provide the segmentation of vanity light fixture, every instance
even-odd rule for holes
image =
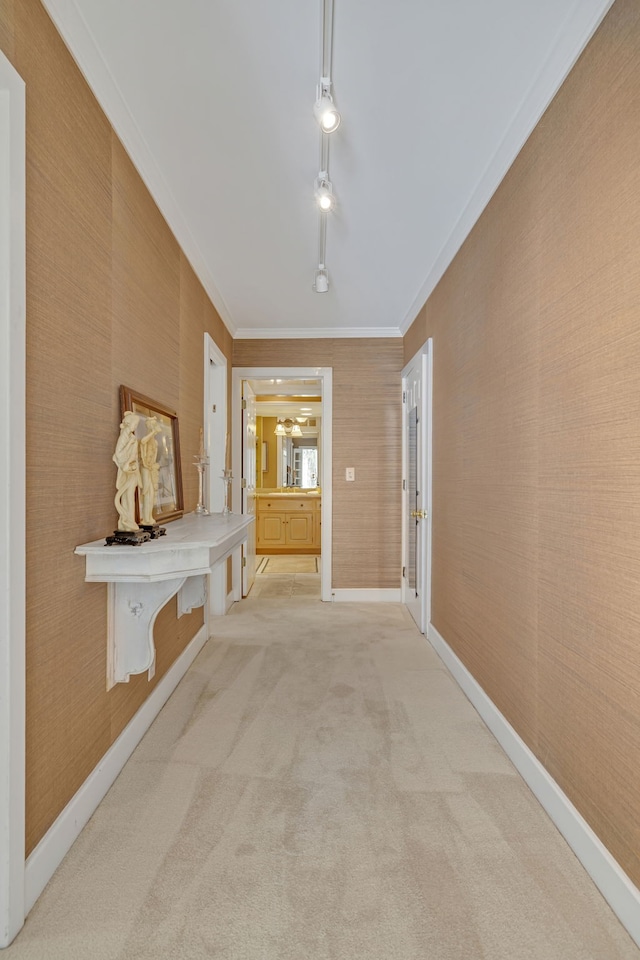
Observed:
[[[284,421],[278,418],[274,434],[277,436],[302,436],[301,426],[290,418],[283,419]]]

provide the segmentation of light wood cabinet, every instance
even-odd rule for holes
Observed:
[[[308,498],[302,497],[259,497],[257,501],[257,538],[256,549],[258,554],[319,554],[321,541],[321,503],[319,497]]]

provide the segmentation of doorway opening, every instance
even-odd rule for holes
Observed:
[[[243,562],[243,596],[300,596],[331,601],[331,468],[332,372],[330,368],[237,368],[232,371],[233,503],[241,505],[241,512],[254,514],[255,539],[250,538]]]

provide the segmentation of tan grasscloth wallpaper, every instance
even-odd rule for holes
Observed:
[[[433,622],[637,885],[640,881],[640,161],[640,6],[632,0],[617,0],[455,259],[405,338],[406,359],[431,335],[434,349],[433,446]]]
[[[175,600],[162,611],[156,624],[157,674],[150,684],[144,674],[106,693],[106,585],[84,583],[84,562],[72,552],[77,544],[99,538],[114,528],[118,517],[113,506],[115,467],[111,462],[120,420],[118,389],[122,382],[176,410],[179,414],[186,510],[197,503],[197,473],[188,469],[198,445],[203,409],[203,334],[207,330],[230,360],[231,339],[38,0],[0,3],[0,44],[26,83],[27,155],[27,850],[34,847],[201,625],[202,610],[177,620]]]

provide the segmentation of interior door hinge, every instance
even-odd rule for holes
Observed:
[[[406,483],[406,479],[403,479],[402,483],[402,487],[403,491],[406,491],[407,488]]]
[[[403,566],[402,569],[402,578],[405,579],[406,577],[406,567]]]
[[[247,409],[247,401],[246,399],[242,399],[242,409],[245,410]]]
[[[406,403],[406,391],[403,391],[402,396],[402,400],[403,404]]]
[[[242,566],[245,567],[247,566],[247,559],[248,558],[244,557],[242,559]]]
[[[247,482],[246,478],[242,478],[241,481],[241,486],[243,489],[247,487]]]

